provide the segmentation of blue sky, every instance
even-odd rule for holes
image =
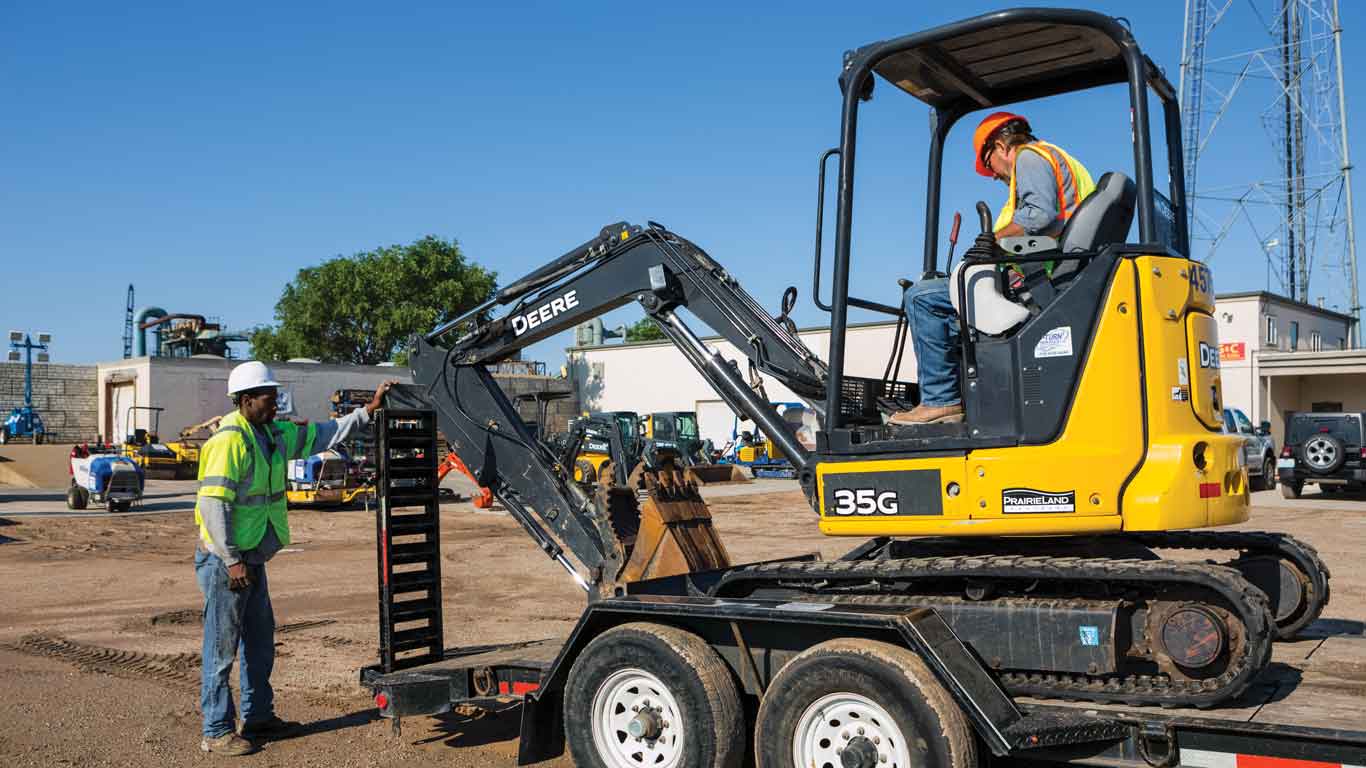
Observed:
[[[433,234],[458,239],[468,255],[509,281],[583,241],[609,222],[658,220],[703,246],[774,310],[785,285],[799,286],[801,324],[823,322],[809,300],[816,159],[838,139],[839,96],[835,81],[843,50],[1007,5],[993,2],[900,3],[649,4],[637,3],[460,4],[92,5],[10,4],[0,25],[0,252],[6,276],[0,326],[54,332],[53,361],[90,362],[120,357],[125,289],[135,283],[138,304],[220,317],[233,328],[269,323],[282,288],[300,268],[337,256]],[[925,107],[883,84],[862,116],[854,285],[861,296],[895,302],[895,278],[920,271]],[[1066,146],[1095,172],[1131,168],[1125,94],[1111,88],[1022,107],[1040,135]],[[1177,81],[1183,2],[1095,2],[1088,7],[1128,17],[1142,46]],[[1233,121],[1221,128],[1221,151],[1201,164],[1201,177],[1237,181],[1267,150],[1261,126]],[[1004,189],[971,173],[968,125],[950,139],[945,209],[968,212],[977,198],[998,206]],[[1260,289],[1266,280],[1262,253],[1234,234],[1212,264],[1219,290]],[[1362,71],[1359,43],[1366,17],[1357,3],[1343,3],[1346,71]],[[1358,77],[1346,93],[1355,135],[1360,136],[1363,94]],[[567,337],[538,344],[532,354],[558,366]],[[608,324],[635,320],[638,310],[624,309],[607,318]]]

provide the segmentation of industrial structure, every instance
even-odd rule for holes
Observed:
[[[1323,296],[1327,305],[1360,321],[1359,294],[1341,19],[1337,0],[1186,0],[1180,89],[1189,227],[1196,257],[1208,262],[1239,258],[1242,269],[1265,263],[1266,289],[1309,304]],[[1229,160],[1220,174],[1205,159]],[[1361,346],[1360,327],[1350,334],[1350,347]]]

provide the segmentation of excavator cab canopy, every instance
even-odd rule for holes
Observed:
[[[939,256],[941,181],[945,141],[955,122],[972,113],[995,110],[1010,104],[1109,85],[1127,84],[1131,118],[1138,241],[1150,252],[1189,253],[1188,244],[1180,113],[1175,91],[1162,72],[1144,55],[1125,23],[1104,14],[1070,9],[1020,8],[994,12],[872,44],[847,52],[839,81],[843,97],[840,144],[822,155],[820,181],[822,202],[826,162],[838,157],[837,212],[830,302],[823,301],[821,286],[821,211],[818,206],[813,298],[818,307],[831,313],[830,379],[826,394],[827,429],[840,426],[845,334],[849,307],[900,316],[900,307],[850,295],[849,284],[859,106],[870,98],[879,79],[931,107],[923,262],[926,275],[943,269]],[[1164,195],[1155,189],[1149,123],[1148,91],[1159,96],[1166,139],[1169,187]]]

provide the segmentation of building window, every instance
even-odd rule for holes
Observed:
[[[1266,315],[1265,342],[1268,347],[1276,348],[1279,344],[1279,339],[1277,317],[1273,315]]]
[[[1289,331],[1289,345],[1290,351],[1298,351],[1299,331],[1299,325],[1298,321],[1291,321]]]
[[[1316,352],[1321,351],[1322,345],[1321,334],[1317,329],[1310,332],[1310,350]]]

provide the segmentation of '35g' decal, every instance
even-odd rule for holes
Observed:
[[[833,490],[834,508],[830,511],[836,515],[900,515],[898,494],[894,491],[877,491],[876,489],[864,488],[857,489],[842,488]]]

